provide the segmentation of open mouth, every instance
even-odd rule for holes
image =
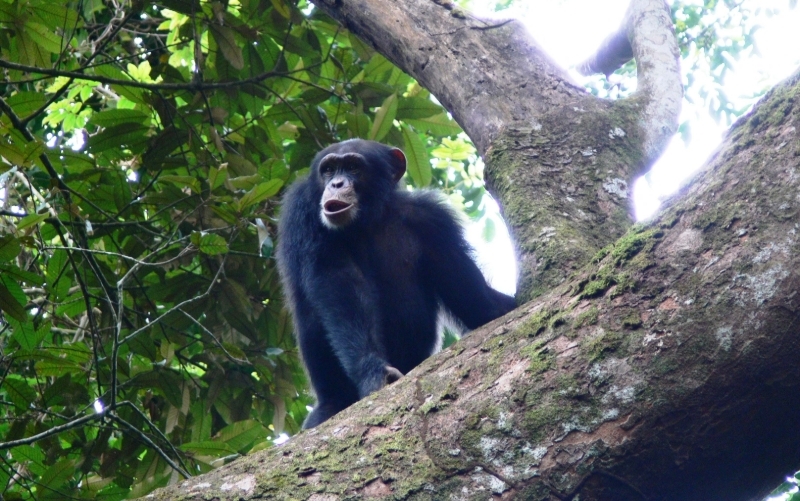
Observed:
[[[343,212],[351,208],[352,204],[337,200],[328,200],[324,205],[324,210],[326,214],[333,215]]]

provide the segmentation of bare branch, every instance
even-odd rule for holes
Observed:
[[[125,80],[112,78],[80,72],[60,70],[24,65],[0,59],[0,67],[31,73],[36,73],[56,77],[65,77],[80,80],[97,82],[109,85],[119,85],[156,91],[161,90],[176,90],[197,91],[234,88],[261,82],[270,78],[285,76],[289,73],[270,71],[248,78],[223,82],[162,83],[149,83],[132,80]]]
[[[43,439],[53,436],[64,431],[80,427],[93,421],[99,420],[103,418],[103,414],[98,414],[96,413],[75,419],[65,424],[53,427],[44,432],[21,439],[5,442],[0,442],[0,451],[18,446],[31,444]]]

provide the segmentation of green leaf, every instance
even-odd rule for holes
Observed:
[[[228,179],[228,186],[236,190],[245,190],[245,191],[253,189],[257,185],[264,182],[264,177],[259,174],[256,174],[248,176],[241,176]]]
[[[193,420],[193,425],[191,429],[191,441],[196,442],[205,441],[210,437],[212,421],[211,413],[205,411],[204,403],[199,400],[196,400],[192,403],[190,413]]]
[[[173,126],[169,126],[162,131],[155,137],[150,140],[151,147],[142,155],[142,165],[149,169],[156,169],[162,167],[165,159],[174,151],[185,144],[189,142],[190,136],[188,130],[178,129]]]
[[[290,7],[285,3],[281,0],[271,0],[271,2],[276,12],[277,12],[286,19],[290,19],[291,13]]]
[[[11,235],[0,236],[0,262],[6,262],[11,260],[17,256],[21,250],[21,247],[19,241]]]
[[[139,88],[129,87],[122,84],[114,84],[111,86],[114,91],[135,103],[149,107],[150,105],[144,97],[144,91]],[[117,80],[130,81],[130,78],[120,70],[110,64],[104,64],[93,67],[96,75]]]
[[[209,233],[193,232],[191,236],[191,242],[202,252],[209,255],[214,255],[223,254],[228,252],[228,245],[224,238],[217,234]]]
[[[75,460],[71,459],[60,459],[43,473],[39,481],[44,486],[50,489],[55,490],[59,488],[70,478],[76,473],[75,464]]]
[[[222,54],[232,67],[238,70],[244,69],[244,60],[241,48],[237,45],[233,29],[213,23],[209,25],[209,29]]]
[[[32,10],[34,17],[40,20],[42,24],[53,29],[65,29],[63,28],[73,29],[84,25],[79,19],[77,10],[73,8],[68,8],[58,2],[39,1],[34,3],[35,7]]]
[[[15,406],[20,409],[25,410],[29,409],[31,404],[36,400],[36,392],[30,387],[25,379],[16,375],[10,374],[4,379],[2,388],[5,390],[8,397]]]
[[[90,497],[96,501],[122,501],[128,499],[131,494],[131,489],[112,482],[112,478],[103,478],[98,476],[92,477],[90,475],[89,479],[98,478],[97,483],[100,489]],[[87,483],[87,488],[90,489],[95,485]]]
[[[47,101],[46,97],[42,92],[21,91],[8,98],[8,103],[17,115],[22,118],[26,117],[44,105]]]
[[[237,422],[225,427],[218,433],[216,438],[221,441],[228,444],[236,451],[242,451],[258,439],[266,435],[267,431],[260,423],[254,420],[245,420]]]
[[[16,19],[18,15],[18,3],[14,3],[0,2],[0,22],[9,23],[13,23]]]
[[[376,53],[371,58],[364,70],[368,80],[373,81],[378,81],[386,72],[391,71],[395,66],[382,55]]]
[[[9,144],[4,141],[0,141],[0,156],[4,157],[9,162],[14,165],[25,167],[27,166],[27,157],[23,151],[20,148],[13,144]]]
[[[468,160],[476,154],[474,146],[470,143],[460,138],[453,139],[443,138],[442,143],[431,152],[432,156],[439,159],[446,160],[459,161]]]
[[[80,364],[74,361],[58,358],[49,358],[49,359],[39,361],[35,364],[36,372],[42,376],[59,376],[67,373],[82,374],[86,369]]]
[[[207,441],[202,441],[200,442],[191,442],[181,445],[180,449],[187,452],[202,456],[223,457],[238,453],[228,444],[223,442]]]
[[[17,281],[27,285],[40,286],[44,283],[44,278],[40,275],[36,273],[20,269],[14,265],[0,264],[0,273],[12,278]]]
[[[212,191],[222,185],[228,178],[228,169],[218,169],[213,167],[209,167],[208,182],[210,187]]]
[[[36,140],[28,143],[25,145],[24,152],[25,157],[24,161],[24,165],[32,165],[40,156],[45,151],[46,147],[45,143],[41,142],[40,140]]]
[[[56,315],[65,315],[69,317],[74,317],[86,311],[86,304],[81,293],[77,292],[71,295],[62,302],[56,309]]]
[[[37,447],[29,445],[24,445],[12,448],[11,450],[12,457],[16,463],[25,463],[32,472],[37,475],[41,475],[46,470],[45,461],[45,456],[41,449]]]
[[[141,144],[147,140],[146,134],[149,130],[148,126],[138,123],[123,123],[108,128],[93,136],[89,140],[88,145],[91,152],[98,153],[113,148],[121,148],[125,146],[133,146]]]
[[[62,168],[64,167],[68,168],[71,174],[78,174],[87,170],[90,169],[96,168],[96,163],[94,158],[84,153],[75,152],[70,149],[66,149],[59,152],[59,158]]]
[[[32,39],[43,48],[49,52],[57,54],[61,52],[66,44],[66,42],[59,36],[45,26],[39,23],[29,21],[25,23],[25,29],[37,35]]]
[[[24,350],[29,351],[36,349],[47,335],[50,331],[51,325],[49,321],[42,324],[39,329],[35,329],[31,320],[26,318],[24,322],[17,322],[13,320],[10,322],[14,329],[13,338]]]
[[[21,287],[12,279],[6,275],[0,276],[0,310],[12,318],[21,322],[26,320],[27,316],[24,306],[28,301]]]
[[[376,112],[372,128],[368,137],[371,140],[379,141],[384,138],[391,128],[396,115],[398,103],[398,99],[396,94],[393,94],[386,98],[380,108]]]
[[[240,207],[242,210],[269,198],[277,194],[282,186],[283,185],[283,181],[279,179],[273,179],[256,186],[244,195],[240,200]]]
[[[33,226],[48,218],[50,214],[46,213],[44,214],[30,214],[21,219],[17,224],[17,230],[21,231]]]
[[[442,113],[431,117],[416,119],[405,119],[404,121],[415,128],[419,132],[432,135],[438,137],[454,136],[459,134],[462,130],[453,120],[448,117],[446,113]]]
[[[435,103],[428,98],[414,96],[412,97],[400,97],[396,118],[401,120],[409,118],[414,119],[426,118],[443,113],[443,108],[439,105]]]
[[[124,123],[130,122],[140,124],[145,124],[149,123],[150,116],[146,113],[138,110],[130,109],[110,109],[93,114],[87,124],[107,128]]]
[[[72,282],[65,272],[68,261],[68,255],[66,250],[59,249],[54,251],[47,264],[46,275],[47,290],[53,295],[53,301],[60,302],[67,295]]]
[[[47,51],[35,41],[27,31],[23,30],[17,32],[16,39],[20,62],[31,66],[44,67],[50,60],[51,53]]]
[[[79,366],[88,364],[93,355],[92,351],[84,344],[77,343],[62,346],[50,347],[43,347],[37,350],[26,353],[20,356],[20,360],[32,360],[38,363],[47,361],[53,364],[65,361],[70,363],[65,367]],[[47,327],[49,330],[49,323]]]
[[[346,114],[346,119],[347,127],[351,134],[351,137],[356,138],[360,138],[367,139],[372,125],[370,119],[368,116],[359,110],[355,112]]]
[[[406,155],[407,165],[407,171],[415,186],[420,187],[426,187],[430,185],[432,178],[432,171],[426,148],[418,134],[404,123],[401,128],[404,144],[404,151]]]
[[[253,163],[238,155],[232,153],[228,153],[226,158],[228,163],[228,167],[234,177],[247,176],[253,175],[257,173],[257,169]]]
[[[189,187],[194,193],[199,193],[201,190],[200,182],[195,178],[191,176],[165,175],[159,176],[159,182],[169,182],[181,186]]]
[[[26,337],[27,347],[23,345],[22,346],[30,350],[38,348],[41,343],[47,336],[50,332],[50,320],[41,324],[33,333],[33,335]],[[60,376],[60,374],[52,374],[55,376]],[[82,371],[78,373],[82,373]]]

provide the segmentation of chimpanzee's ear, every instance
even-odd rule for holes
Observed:
[[[394,169],[394,179],[397,183],[403,176],[406,170],[406,158],[404,153],[400,149],[396,148],[391,148],[389,152],[392,159],[391,164]]]

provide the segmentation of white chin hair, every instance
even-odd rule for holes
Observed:
[[[337,224],[330,220],[326,215],[324,209],[320,210],[320,218],[323,225],[327,228],[333,230],[338,230],[343,228],[350,224],[356,217],[358,213],[357,209],[354,206],[349,212],[347,220]]]

